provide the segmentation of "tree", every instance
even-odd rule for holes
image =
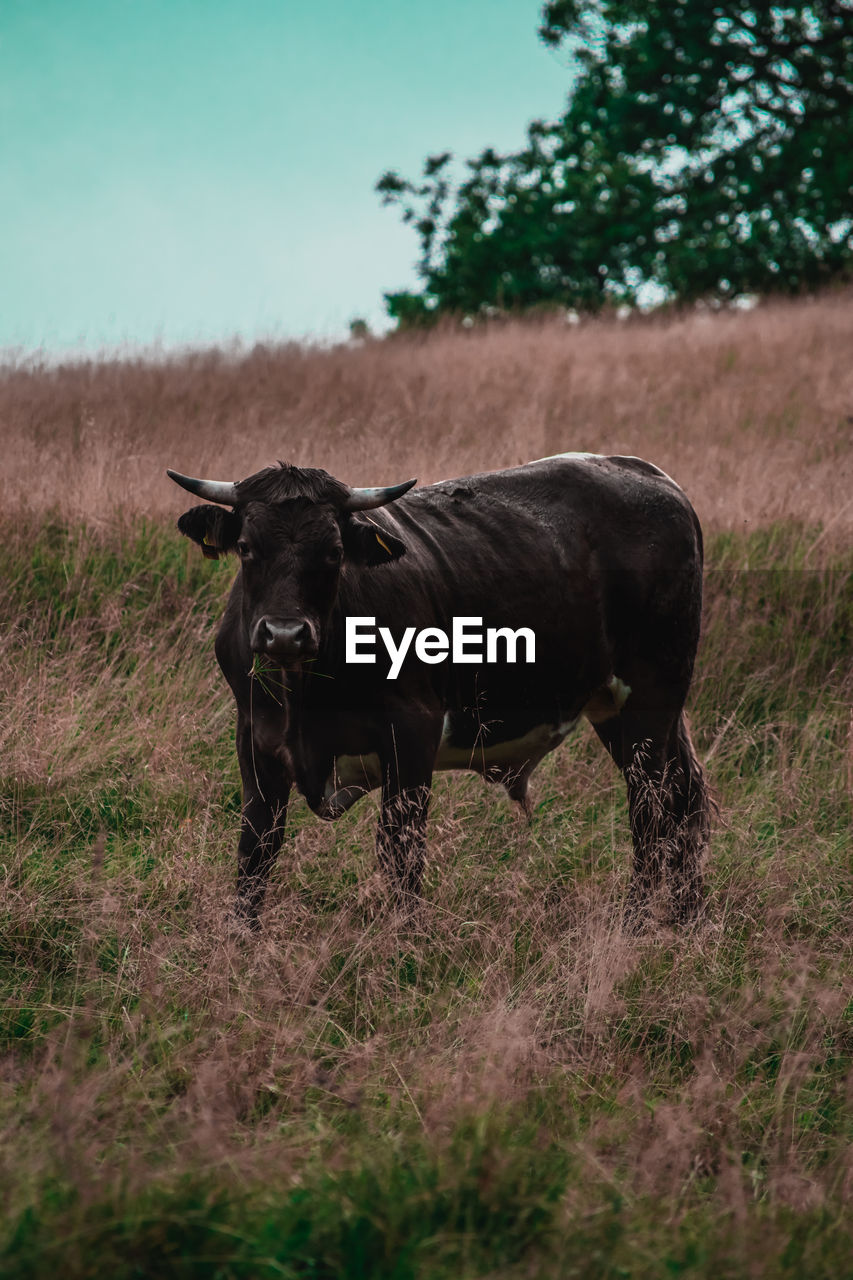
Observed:
[[[349,325],[350,339],[356,341],[364,341],[370,338],[371,334],[369,324],[363,317],[356,317],[350,320]]]
[[[467,164],[464,178],[453,183],[450,153],[428,157],[418,184],[387,172],[376,185],[384,203],[397,204],[419,235],[421,292],[386,295],[389,311],[402,326],[427,322],[443,312],[470,313],[551,303],[593,311],[607,302],[634,301],[652,288],[658,297],[725,301],[745,292],[800,291],[849,273],[853,251],[853,0],[827,0],[783,5],[734,1],[696,6],[685,0],[549,0],[539,33],[548,45],[570,51],[577,76],[567,110],[557,122],[532,124],[524,149],[502,157],[489,148]]]

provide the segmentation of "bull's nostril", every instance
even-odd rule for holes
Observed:
[[[264,652],[279,656],[287,655],[295,659],[300,655],[301,651],[313,645],[313,634],[310,624],[303,620],[290,622],[279,622],[263,616],[255,625],[252,634],[252,647],[255,652]]]
[[[255,625],[252,637],[252,649],[256,652],[264,652],[269,645],[272,638],[272,633],[266,618],[261,618]]]
[[[288,638],[295,644],[305,644],[310,638],[310,628],[306,622],[302,622],[298,624],[294,624],[292,628],[284,628],[288,634]]]

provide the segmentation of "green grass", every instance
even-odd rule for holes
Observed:
[[[466,775],[436,779],[424,908],[414,922],[395,917],[375,868],[373,797],[329,827],[297,801],[258,940],[227,934],[240,800],[230,697],[217,671],[211,644],[234,564],[204,561],[166,525],[126,519],[97,532],[56,519],[20,521],[4,529],[0,903],[0,1193],[6,1206],[0,1241],[0,1274],[84,1276],[843,1276],[851,1273],[851,1002],[853,555],[811,552],[820,532],[790,525],[709,539],[705,631],[691,707],[694,735],[722,804],[708,864],[709,921],[687,933],[658,922],[636,940],[618,926],[631,855],[623,785],[590,731],[582,731],[540,767],[530,828],[501,793]]]

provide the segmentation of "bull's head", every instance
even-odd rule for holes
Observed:
[[[291,668],[317,656],[324,627],[334,603],[344,562],[374,567],[397,559],[406,551],[402,542],[357,513],[395,501],[416,483],[415,479],[388,488],[352,489],[319,469],[302,469],[281,464],[233,484],[193,479],[169,470],[169,477],[188,491],[217,505],[195,506],[178,518],[178,529],[199,544],[207,557],[234,550],[241,561],[243,618],[252,651]]]

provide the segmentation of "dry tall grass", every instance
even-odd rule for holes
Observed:
[[[7,507],[25,500],[38,511],[58,503],[63,513],[98,520],[113,504],[131,512],[172,513],[182,499],[162,478],[166,464],[193,475],[240,478],[280,457],[304,465],[322,466],[354,484],[382,483],[416,474],[422,482],[510,465],[569,449],[643,454],[674,475],[690,495],[707,527],[741,529],[784,518],[808,522],[831,517],[840,533],[853,529],[853,298],[849,293],[819,300],[768,305],[748,313],[691,316],[654,322],[520,325],[323,350],[294,347],[259,349],[241,357],[212,352],[154,364],[114,362],[12,372],[0,380],[0,423],[5,451],[0,497]]]
[[[853,308],[845,297],[638,326],[517,327],[325,351],[256,351],[241,361],[209,354],[155,366],[114,364],[10,373],[0,381],[0,419],[5,447],[0,734],[0,984],[0,1192],[7,1205],[0,1264],[8,1275],[621,1276],[839,1276],[850,1261],[853,1128],[853,864],[853,600],[850,553]],[[395,918],[374,865],[372,797],[331,827],[296,803],[291,835],[273,879],[261,940],[245,944],[226,933],[240,804],[229,697],[214,666],[211,637],[234,565],[202,561],[171,524],[184,501],[162,474],[164,465],[225,477],[245,474],[279,456],[328,469],[356,483],[467,473],[569,448],[639,453],[666,467],[686,487],[711,533],[705,634],[692,703],[694,735],[724,807],[707,866],[711,905],[705,926],[682,934],[659,922],[637,939],[619,927],[630,853],[624,787],[597,741],[582,732],[542,765],[529,829],[502,795],[471,776],[440,776],[434,789],[425,906],[416,922]]]

